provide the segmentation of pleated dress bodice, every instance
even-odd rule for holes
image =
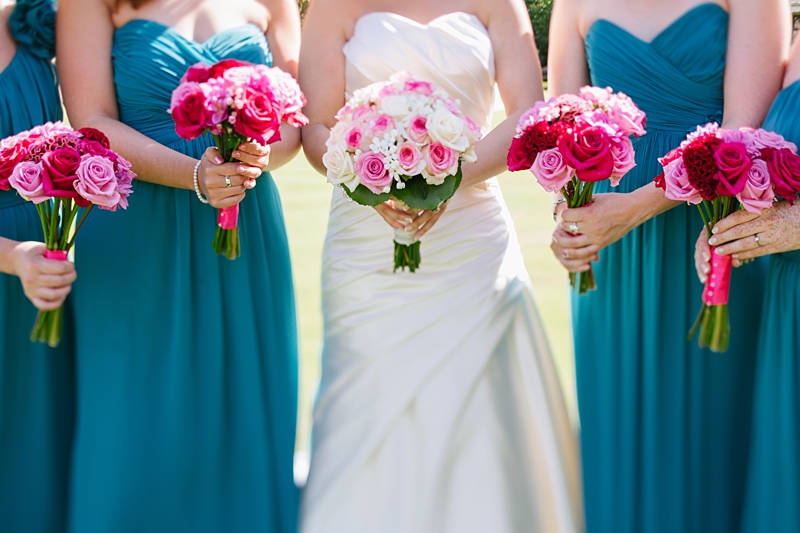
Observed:
[[[76,245],[76,265],[81,275],[75,285],[79,427],[76,435],[71,493],[70,530],[76,533],[203,532],[235,531],[288,532],[296,530],[298,492],[293,482],[292,465],[296,425],[297,347],[294,298],[289,252],[280,196],[271,175],[265,171],[241,203],[239,223],[242,256],[233,261],[216,255],[211,246],[216,226],[216,209],[198,202],[194,191],[137,180],[127,211],[94,212],[87,218]],[[187,69],[200,61],[210,65],[225,58],[270,64],[271,57],[263,30],[251,24],[225,30],[200,43],[187,39],[174,30],[154,21],[134,20],[116,30],[111,53],[120,121],[159,144],[198,159],[214,141],[208,134],[189,142],[179,138],[169,112],[171,94]],[[124,290],[122,299],[108,297]],[[125,156],[125,147],[115,146]]]
[[[0,273],[0,419],[0,529],[8,533],[54,533],[64,531],[67,511],[69,463],[74,417],[74,382],[72,348],[71,314],[67,300],[62,343],[55,349],[30,341],[29,334],[38,312],[25,295],[19,278]],[[5,138],[49,121],[62,120],[62,112],[56,71],[51,59],[24,45],[19,45],[9,65],[0,72],[0,138]],[[36,209],[14,191],[0,191],[0,237],[21,241],[43,241],[42,227]],[[10,26],[12,30],[27,31],[13,16]]]
[[[598,290],[571,297],[583,460],[587,529],[588,533],[725,533],[738,530],[746,480],[746,462],[756,340],[749,332],[760,314],[766,264],[761,260],[733,272],[730,310],[732,327],[731,347],[727,354],[715,354],[686,339],[700,306],[702,286],[697,279],[693,259],[694,246],[703,226],[696,207],[683,204],[652,218],[599,252],[600,259],[594,266]],[[591,84],[626,93],[647,115],[646,134],[634,142],[637,166],[613,189],[608,182],[597,183],[597,193],[627,193],[649,185],[662,170],[658,161],[700,125],[722,121],[729,15],[719,4],[705,3],[684,12],[648,43],[607,19],[594,21],[584,39]]]

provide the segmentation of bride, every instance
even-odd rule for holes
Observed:
[[[463,165],[464,180],[456,195],[436,212],[401,211],[388,203],[372,209],[348,201],[340,189],[334,190],[323,260],[323,308],[325,324],[322,378],[315,409],[311,468],[303,502],[301,530],[305,533],[478,532],[572,532],[582,530],[576,446],[513,226],[496,178],[505,168],[506,155],[519,115],[543,97],[541,75],[528,16],[522,1],[428,0],[313,0],[305,25],[300,74],[311,124],[303,131],[303,145],[310,162],[324,174],[322,159],[335,113],[355,90],[404,70],[435,84],[460,101],[462,110],[488,133],[496,82],[509,118],[477,144],[477,163]],[[423,263],[417,273],[393,273],[392,228],[416,232],[422,243]]]

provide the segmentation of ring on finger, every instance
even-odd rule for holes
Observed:
[[[232,182],[231,181],[230,176],[225,176],[225,183],[226,188],[230,188],[232,186]]]
[[[757,247],[760,247],[761,245],[760,238],[758,234],[757,233],[754,237]]]
[[[569,226],[569,231],[574,234],[578,234],[579,232],[579,228],[577,223],[576,222],[572,222]]]
[[[561,255],[562,259],[569,259],[569,252],[567,251],[563,251]]]

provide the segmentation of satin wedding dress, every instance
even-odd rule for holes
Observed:
[[[422,265],[416,273],[393,273],[393,231],[374,210],[348,201],[340,189],[334,190],[323,262],[323,307],[325,322],[322,378],[315,409],[311,469],[304,495],[301,532],[308,533],[393,533],[483,532],[567,533],[582,530],[577,449],[546,340],[535,306],[517,238],[497,181],[491,178],[485,185],[459,190],[434,228],[422,238]],[[424,25],[391,13],[371,13],[358,20],[352,39],[345,45],[347,94],[404,69],[436,84],[461,101],[462,110],[489,131],[495,82],[493,49],[486,30],[476,16],[453,12]]]

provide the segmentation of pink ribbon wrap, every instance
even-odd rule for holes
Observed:
[[[718,255],[715,247],[711,247],[711,269],[703,293],[703,301],[705,305],[712,306],[727,305],[729,301],[730,285],[730,281],[732,269],[732,259],[730,255]]]
[[[235,206],[219,209],[217,222],[219,227],[224,230],[232,230],[238,227],[239,204],[236,204]]]
[[[46,250],[44,255],[47,259],[60,261],[64,261],[68,260],[68,252],[63,250]]]

